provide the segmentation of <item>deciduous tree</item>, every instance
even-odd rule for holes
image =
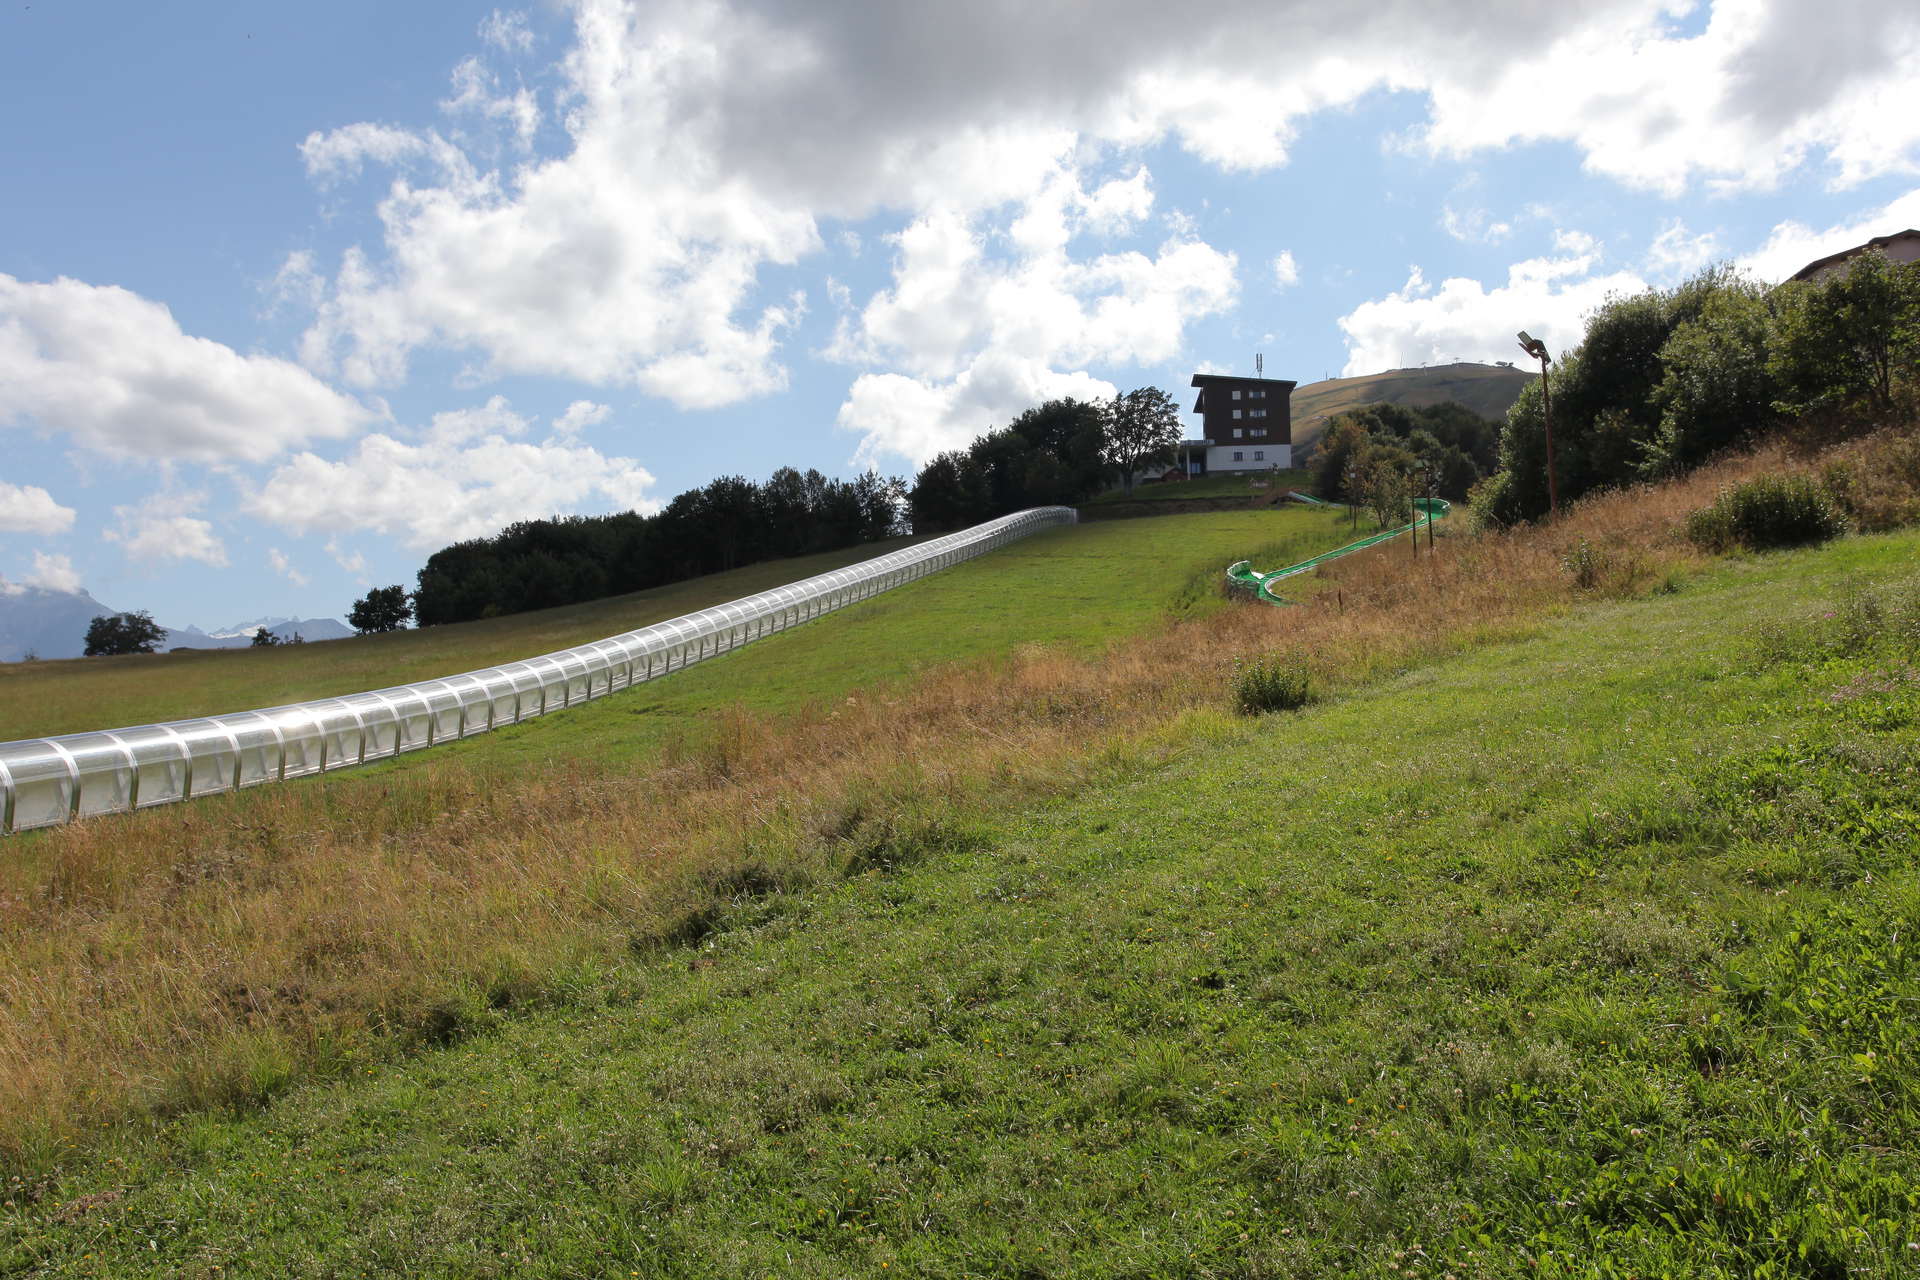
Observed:
[[[152,653],[165,637],[165,631],[145,610],[93,617],[85,636],[85,656],[103,656]]]
[[[382,633],[402,628],[413,615],[413,609],[403,585],[396,584],[387,587],[375,588],[355,603],[347,619],[359,634]]]
[[[1171,460],[1183,437],[1176,403],[1158,387],[1144,387],[1114,397],[1108,408],[1104,457],[1108,464],[1119,469],[1125,493],[1131,494],[1135,473],[1155,462]]]

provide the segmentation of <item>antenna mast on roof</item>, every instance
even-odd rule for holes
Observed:
[[[1256,378],[1263,377],[1264,371],[1264,358],[1262,353],[1256,353],[1255,360]]]

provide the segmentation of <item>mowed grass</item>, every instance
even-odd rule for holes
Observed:
[[[1275,488],[1295,488],[1311,490],[1311,475],[1304,468],[1255,473],[1214,473],[1177,482],[1137,483],[1130,495],[1118,489],[1102,494],[1083,505],[1097,506],[1140,501],[1167,501],[1204,498],[1264,496]],[[1265,490],[1254,490],[1251,482],[1257,479],[1269,487]]]
[[[1257,551],[1303,557],[1333,545],[1337,532],[1323,513],[1277,509],[1182,516],[1122,527],[1097,524],[1053,530],[613,700],[467,743],[465,751],[482,754],[511,738],[516,760],[548,736],[557,750],[613,727],[627,746],[656,743],[680,721],[723,706],[783,708],[922,671],[926,666],[1029,644],[1097,645],[1154,622],[1172,609],[1206,608],[1225,564]],[[863,560],[911,543],[897,540],[830,555],[778,561],[608,600],[490,620],[301,646],[0,665],[0,719],[9,738],[43,736],[262,707],[422,680],[532,656],[650,624]],[[636,743],[626,731],[636,715],[649,720]]]
[[[1015,659],[1020,652],[1046,648],[1084,657],[1173,616],[1191,616],[1225,606],[1221,588],[1227,563],[1252,555],[1274,564],[1290,563],[1342,544],[1350,535],[1337,516],[1297,507],[1241,512],[1211,512],[1124,522],[1096,522],[1041,532],[991,554],[600,703],[460,743],[455,758],[481,765],[563,757],[585,750],[613,759],[649,754],[668,742],[687,742],[709,731],[720,713],[736,711],[785,713],[821,708],[856,691],[871,697],[944,665]]]
[[[848,877],[790,892],[750,846],[733,854],[731,897],[661,944],[576,971],[555,1007],[518,1017],[479,1010],[464,1043],[287,1093],[259,1111],[188,1116],[15,1181],[0,1221],[0,1267],[26,1274],[585,1276],[1903,1276],[1920,1256],[1920,867],[1920,586],[1911,573],[1920,538],[1906,533],[1739,561],[1638,601],[1593,603],[1521,640],[1421,663],[1293,712],[1252,718],[1195,708],[1142,737],[1096,745],[1065,795],[1034,803],[881,797],[839,826]]]
[[[522,659],[626,631],[809,577],[911,545],[910,537],[819,555],[774,561],[604,600],[486,620],[335,641],[261,649],[213,650],[0,665],[0,721],[8,738],[52,735],[236,711],[381,688]]]

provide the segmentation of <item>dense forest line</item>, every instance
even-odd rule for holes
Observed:
[[[1170,451],[1180,434],[1172,399],[1154,388],[1143,388],[1104,402],[1054,400],[1020,414],[1007,428],[988,432],[967,449],[939,455],[920,470],[914,484],[868,472],[848,482],[783,467],[762,484],[732,475],[678,495],[656,515],[572,516],[517,522],[493,536],[456,543],[433,554],[420,572],[409,603],[398,586],[379,589],[365,600],[369,631],[402,625],[410,602],[412,619],[423,627],[570,604],[660,586],[765,560],[841,549],[909,532],[940,533],[1032,506],[1077,502],[1103,490],[1117,470],[1127,473]],[[372,610],[389,596],[399,609]]]
[[[869,472],[848,482],[783,467],[762,484],[732,475],[678,495],[659,513],[648,517],[633,512],[521,521],[493,536],[455,543],[433,554],[419,573],[411,605],[418,625],[429,626],[576,603],[667,584],[768,559],[840,549],[905,532],[907,516],[906,482]]]

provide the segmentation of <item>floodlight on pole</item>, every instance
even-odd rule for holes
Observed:
[[[1542,377],[1543,415],[1546,445],[1546,463],[1550,508],[1550,518],[1557,518],[1558,504],[1551,420],[1551,403],[1548,379],[1548,367],[1551,362],[1551,357],[1543,341],[1533,337],[1523,330],[1517,334],[1521,348],[1527,355],[1540,361]]]

